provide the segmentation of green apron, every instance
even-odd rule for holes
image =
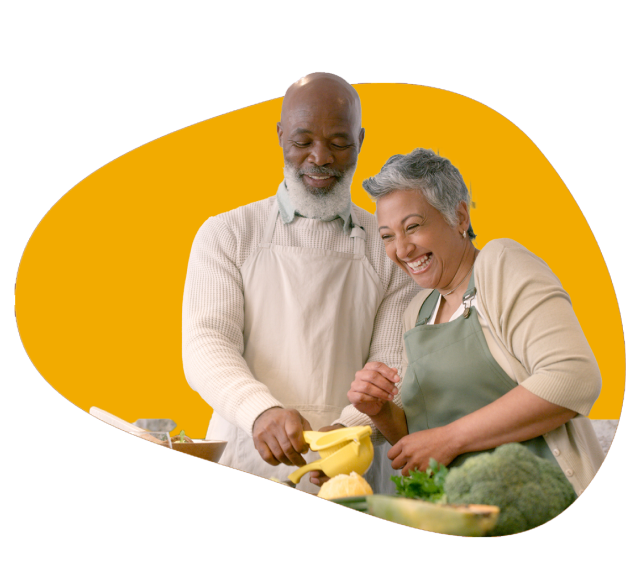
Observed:
[[[447,323],[427,325],[441,295],[436,289],[428,296],[421,307],[415,327],[404,334],[404,338],[409,364],[401,389],[401,396],[409,433],[444,426],[493,402],[517,386],[492,356],[480,325],[475,307],[470,306],[476,291],[473,273],[468,288],[463,297],[465,308],[463,315]],[[522,443],[537,455],[557,463],[544,438],[540,436]],[[457,456],[449,466],[457,466],[478,452],[470,452]]]

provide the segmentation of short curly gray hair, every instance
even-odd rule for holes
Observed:
[[[395,191],[402,190],[417,190],[424,196],[428,203],[440,212],[445,220],[451,226],[458,225],[457,208],[463,200],[469,208],[471,201],[470,194],[458,169],[452,165],[448,159],[436,155],[432,150],[418,148],[406,155],[397,154],[389,158],[378,174],[365,180],[362,185],[364,189],[371,197],[375,201]],[[467,233],[470,239],[474,239],[476,236],[470,223]]]

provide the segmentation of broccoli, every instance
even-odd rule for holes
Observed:
[[[471,457],[460,466],[450,470],[444,485],[447,501],[454,504],[478,504],[495,505],[501,509],[497,524],[488,535],[506,535],[522,532],[543,524],[556,516],[568,507],[576,498],[576,493],[558,466],[548,460],[538,457],[524,446],[518,443],[511,443],[498,447],[493,453],[485,453]]]

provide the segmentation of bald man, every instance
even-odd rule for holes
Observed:
[[[319,456],[309,452],[302,434],[304,430],[370,424],[365,417],[348,404],[347,393],[356,373],[369,361],[383,361],[394,374],[401,359],[401,314],[417,290],[412,281],[387,259],[378,235],[374,216],[351,203],[350,186],[364,139],[359,96],[350,84],[335,75],[317,72],[301,79],[288,88],[276,132],[284,154],[284,177],[275,195],[206,220],[195,238],[189,262],[183,302],[183,359],[188,382],[214,410],[207,437],[229,441],[220,463],[255,474],[285,480],[292,471]],[[315,494],[323,476],[304,477],[297,487]],[[376,464],[367,478],[378,485]]]

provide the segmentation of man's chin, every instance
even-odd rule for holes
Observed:
[[[336,179],[328,185],[323,187],[317,187],[313,186],[306,182],[305,182],[304,178],[301,178],[302,185],[308,193],[312,195],[317,197],[321,197],[326,196],[335,191],[335,190],[338,185],[339,181],[340,180]]]

